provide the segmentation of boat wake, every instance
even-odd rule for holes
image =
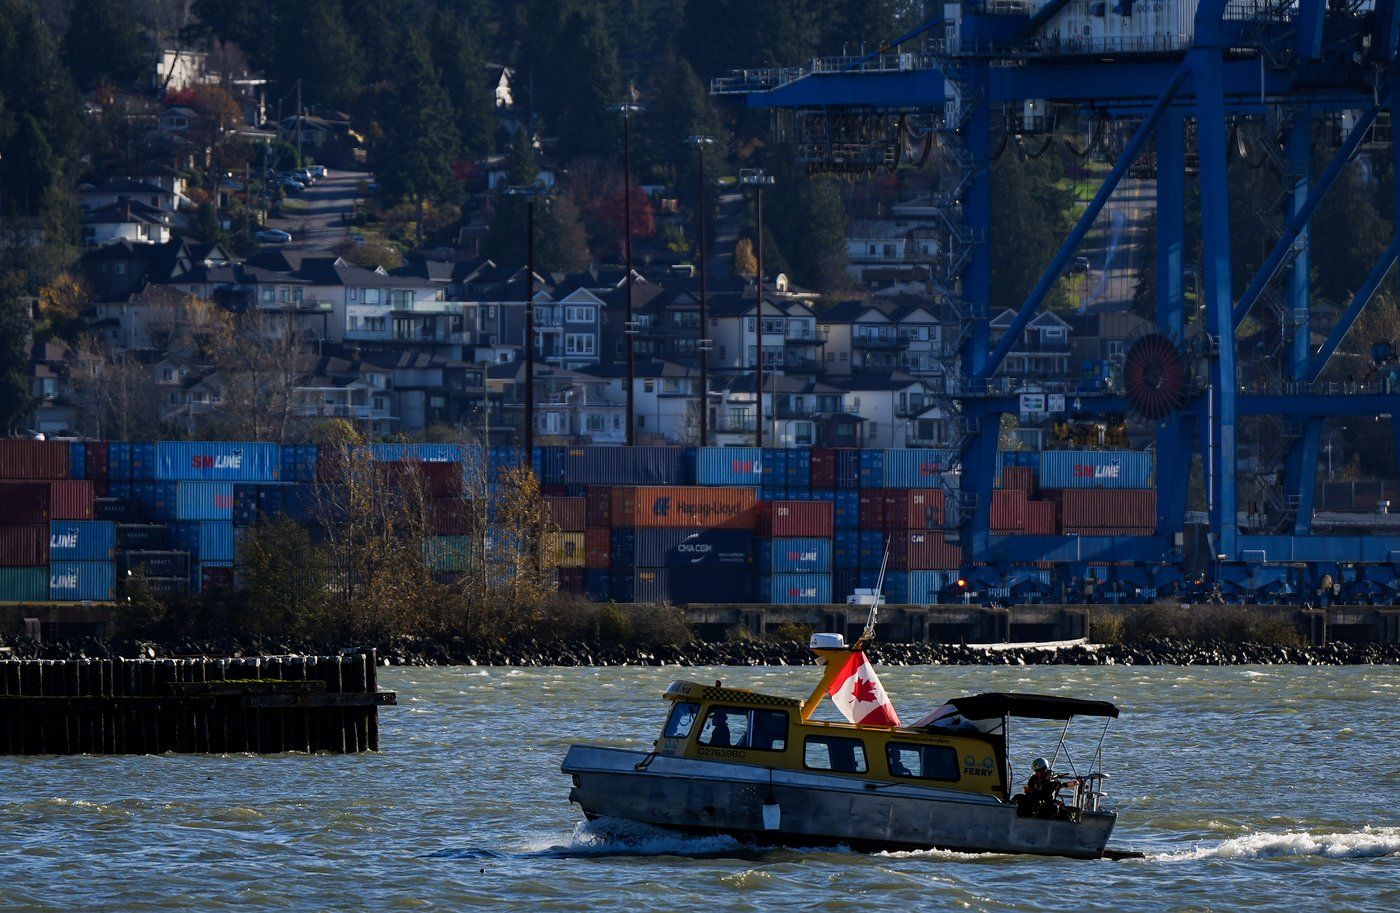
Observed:
[[[1201,847],[1187,851],[1157,854],[1148,858],[1163,861],[1185,861],[1205,859],[1264,859],[1311,856],[1333,859],[1368,859],[1400,855],[1400,827],[1365,827],[1358,831],[1320,834],[1301,832],[1277,833],[1253,833],[1227,840],[1213,846]]]
[[[755,859],[769,849],[748,844],[728,836],[691,835],[626,820],[602,818],[577,825],[567,843],[541,841],[516,852],[477,847],[455,850],[446,850],[430,855],[439,858],[510,860],[589,858],[616,856],[682,856],[692,858],[724,858]]]

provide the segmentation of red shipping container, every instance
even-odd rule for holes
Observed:
[[[424,461],[416,463],[388,464],[386,465],[402,465],[416,468],[423,478],[431,496],[435,498],[461,497],[463,489],[463,468],[461,463]]]
[[[48,524],[0,525],[0,567],[35,567],[47,565],[49,561],[49,537],[50,529]]]
[[[761,538],[772,538],[772,502],[758,500],[755,505],[754,511],[755,523],[755,535]]]
[[[902,571],[908,569],[911,543],[909,533],[895,533],[888,538],[888,561],[887,568],[891,571]]]
[[[756,497],[753,489],[691,486],[645,486],[641,487],[615,487],[612,492],[612,519],[615,526],[690,528],[711,528],[754,529],[756,521]]]
[[[592,527],[611,528],[611,486],[588,486],[586,490],[587,512],[586,520],[587,526]]]
[[[886,491],[882,489],[865,489],[860,492],[859,511],[859,528],[865,530],[883,530],[885,526],[885,517]]]
[[[1026,527],[1026,496],[1024,491],[1018,490],[999,489],[992,492],[990,516],[990,529],[994,532],[1022,532]]]
[[[1031,535],[1053,535],[1058,531],[1057,515],[1057,506],[1055,502],[1050,500],[1032,500],[1026,502],[1026,520],[1024,532]]]
[[[93,483],[89,481],[58,481],[50,483],[50,518],[54,520],[89,520],[93,518],[95,492]]]
[[[585,531],[585,567],[595,569],[605,569],[610,567],[611,545],[611,533],[608,528],[590,526]]]
[[[962,550],[960,546],[947,543],[944,533],[928,531],[930,532],[910,532],[907,536],[907,562],[909,570],[955,570],[961,567],[962,559]]]
[[[0,482],[0,505],[3,505],[3,519],[8,522],[17,524],[46,523],[50,520],[50,485],[44,482]]]
[[[1021,491],[1029,497],[1033,496],[1034,492],[1035,476],[1033,468],[1028,466],[1005,466],[1002,471],[1000,488],[1008,490],[1016,490]]]
[[[567,486],[562,483],[546,483],[540,485],[541,494],[548,497],[563,497],[567,495]]]
[[[221,566],[206,567],[202,566],[199,571],[201,592],[204,593],[231,588],[233,584],[234,568]]]
[[[911,489],[903,492],[904,502],[903,512],[906,517],[907,528],[911,530],[921,530],[942,527],[945,522],[946,495],[943,489]]]
[[[23,439],[0,439],[0,478],[11,479],[43,479],[56,480],[67,479],[70,474],[69,452],[70,444],[65,441],[46,441]]]
[[[86,442],[85,447],[85,474],[88,479],[97,480],[107,480],[110,474],[109,463],[109,450],[107,442]]]
[[[828,448],[820,448],[811,450],[811,462],[809,488],[816,490],[827,490],[836,488],[836,450]]]
[[[1066,532],[1084,528],[1129,529],[1155,528],[1157,520],[1157,494],[1155,489],[1064,489],[1061,496],[1061,521]]]
[[[450,536],[470,535],[481,519],[477,502],[458,498],[435,499],[432,505],[432,529],[434,534]]]
[[[834,531],[834,503],[826,501],[776,501],[769,505],[771,537],[808,537],[831,538]]]
[[[563,532],[583,532],[587,526],[587,502],[585,497],[549,497],[544,499],[551,521]]]
[[[885,493],[884,520],[884,529],[888,532],[903,532],[909,529],[909,518],[907,490],[895,489],[888,489]]]
[[[1155,527],[1143,527],[1139,528],[1123,527],[1072,527],[1066,526],[1063,532],[1068,535],[1107,537],[1150,536],[1155,533]]]

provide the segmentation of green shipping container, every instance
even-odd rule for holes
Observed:
[[[477,550],[473,536],[436,536],[428,539],[424,546],[426,562],[432,572],[463,572],[469,570],[471,562]]]
[[[31,567],[29,568],[0,568],[0,602],[42,602],[48,600],[48,567]]]

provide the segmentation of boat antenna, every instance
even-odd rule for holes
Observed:
[[[890,539],[886,536],[884,552],[877,582],[864,630],[857,642],[856,647],[858,648],[874,638],[879,606],[883,599],[883,587],[889,556]]]

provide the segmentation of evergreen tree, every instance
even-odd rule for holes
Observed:
[[[131,87],[139,85],[144,88],[143,80],[154,70],[154,58],[129,5],[118,0],[76,0],[71,12],[68,30],[63,41],[63,54],[73,78],[81,89],[90,90],[105,82]]]
[[[269,62],[278,95],[286,99],[282,107],[283,116],[291,116],[295,103],[296,81],[301,80],[301,97],[304,106],[347,111],[360,94],[365,78],[365,62],[355,36],[364,33],[351,33],[340,3],[335,0],[303,0],[294,6],[279,7],[276,15],[277,27],[273,40],[276,46],[275,59]]]
[[[494,102],[487,85],[485,67],[476,35],[469,31],[462,16],[442,9],[435,18],[432,33],[432,59],[441,76],[441,82],[452,103],[459,149],[476,154],[489,151],[494,137]]]
[[[1060,159],[1049,155],[1036,159],[1024,159],[1009,151],[995,161],[992,173],[992,225],[999,227],[990,236],[991,254],[991,305],[993,309],[1018,308],[1039,280],[1073,223],[1074,193],[1055,187],[1062,173]],[[1065,293],[1058,289],[1048,301],[1051,306],[1067,305]]]
[[[452,107],[427,53],[426,41],[418,33],[410,33],[399,55],[398,80],[391,103],[380,118],[384,137],[375,147],[374,160],[383,190],[390,199],[421,201],[429,198],[444,199],[453,191],[452,165],[455,159],[455,131],[452,121]]]
[[[765,194],[765,234],[771,232],[781,252],[785,268],[797,283],[825,292],[841,287],[845,281],[845,212],[841,199],[830,180],[810,177],[793,159],[791,149],[781,149],[775,157],[774,184]],[[774,275],[778,261],[769,255],[768,243],[765,238],[765,274]]]
[[[34,403],[27,371],[33,328],[32,314],[27,293],[19,273],[0,273],[0,434],[7,435],[23,430],[33,412]]]
[[[547,131],[557,138],[561,154],[569,157],[594,156],[611,158],[621,153],[622,125],[608,107],[622,100],[621,81],[615,52],[601,11],[591,7],[572,11],[557,37],[544,75],[548,82],[536,84]]]
[[[534,218],[535,266],[537,271],[574,271],[586,267],[590,260],[585,230],[576,208],[566,196],[534,197]],[[498,193],[493,201],[493,214],[487,233],[482,242],[482,253],[499,263],[523,266],[527,261],[526,228],[528,197]]]

